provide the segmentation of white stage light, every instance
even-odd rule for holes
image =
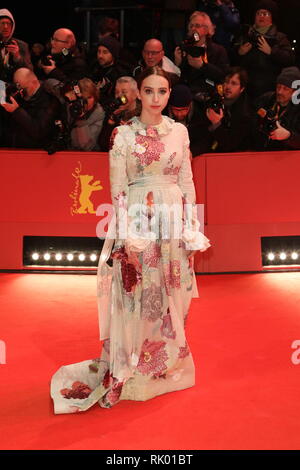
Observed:
[[[285,260],[287,256],[286,257],[286,253],[282,252],[280,254],[280,258],[281,260]]]
[[[268,255],[268,259],[269,261],[273,261],[275,259],[275,255],[273,253],[269,253]]]
[[[48,259],[49,261],[51,257],[49,253],[45,253],[47,254],[44,254],[44,260],[48,261]]]
[[[69,253],[67,256],[68,261],[72,261],[74,258],[73,254]]]
[[[298,259],[298,253],[294,252],[291,254],[291,258],[294,260]]]
[[[34,260],[38,260],[39,258],[39,254],[37,253],[33,253],[32,256],[33,261]]]
[[[82,261],[86,260],[85,259],[85,255],[84,254],[80,254],[79,256],[79,260]]]
[[[55,259],[58,261],[62,260],[62,254],[61,253],[57,253],[55,256]]]
[[[97,260],[97,256],[94,254],[93,253],[90,257],[90,260],[94,262],[95,261]]]

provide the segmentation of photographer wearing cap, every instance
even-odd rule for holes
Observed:
[[[294,99],[299,93],[300,70],[295,66],[284,68],[277,79],[276,91],[267,93],[258,98],[255,104],[256,114],[256,118],[253,135],[256,150],[271,150],[300,149],[300,109],[299,100]]]
[[[29,49],[27,43],[13,37],[13,35],[15,28],[15,23],[13,15],[6,9],[0,9],[0,79],[6,81],[10,82],[16,69],[22,67],[33,68],[30,57]]]
[[[278,5],[272,0],[262,0],[257,3],[255,10],[255,21],[254,26],[244,25],[243,30],[239,38],[235,41],[235,45],[237,53],[237,63],[248,71],[249,79],[249,85],[248,90],[249,96],[256,98],[266,92],[274,89],[276,82],[276,78],[283,67],[287,67],[294,64],[295,58],[289,41],[287,37],[284,33],[278,31],[275,22],[278,15]]]
[[[66,28],[61,28],[55,31],[51,39],[51,46],[50,53],[45,55],[41,61],[40,66],[44,73],[46,79],[55,79],[64,82],[71,80],[78,80],[86,76],[86,64],[84,59],[76,46],[76,39],[74,33],[70,30]]]
[[[116,81],[120,76],[131,75],[131,65],[129,65],[120,60],[121,43],[118,40],[111,36],[105,36],[99,41],[97,51],[97,57],[91,67],[90,73],[89,75],[101,91],[100,102],[104,109],[107,104],[114,99],[114,90]]]
[[[26,68],[20,68],[14,73],[13,80],[16,90],[13,96],[7,97],[7,101],[1,105],[7,113],[6,126],[7,128],[5,134],[6,140],[5,145],[10,147],[23,148],[44,148],[54,135],[55,129],[55,120],[60,116],[60,102],[54,97],[47,93],[33,72]]]
[[[110,139],[113,129],[118,126],[124,124],[133,117],[140,114],[140,106],[137,100],[138,92],[137,83],[135,79],[129,76],[120,77],[116,82],[115,91],[115,99],[109,104],[105,110],[106,112],[106,117],[99,139],[100,151],[109,151]]]
[[[181,79],[191,88],[194,98],[199,91],[201,93],[206,88],[205,79],[213,80],[216,83],[221,83],[229,66],[229,62],[227,53],[224,47],[213,42],[211,38],[214,33],[214,28],[208,14],[197,11],[191,15],[188,27],[188,42],[191,37],[196,38],[194,43],[186,52],[186,48],[181,46],[176,47],[174,54],[175,56],[175,64],[181,68]]]

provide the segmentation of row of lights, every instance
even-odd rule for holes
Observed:
[[[271,261],[272,261],[279,257],[280,260],[284,261],[288,259],[296,260],[300,257],[299,256],[297,252],[293,252],[289,254],[285,253],[287,252],[282,252],[278,254],[275,254],[271,252],[267,255],[268,260]]]
[[[64,257],[61,253],[51,254],[47,252],[48,253],[41,254],[37,252],[36,252],[31,255],[32,260],[37,261],[42,259],[46,261],[49,261],[53,256],[53,254],[56,261],[60,261],[64,259]],[[67,261],[72,261],[76,260],[76,258],[80,261],[86,261],[89,257],[90,261],[95,262],[98,258],[96,254],[92,254],[89,256],[82,253],[77,256],[71,253],[70,253],[66,255],[65,254],[65,259],[69,260]]]

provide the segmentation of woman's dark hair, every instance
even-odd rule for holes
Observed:
[[[164,71],[161,67],[155,66],[151,67],[148,67],[143,70],[141,74],[137,77],[137,82],[138,88],[140,91],[142,83],[148,76],[155,75],[163,77],[168,81],[169,87],[171,90],[172,85],[170,76],[168,72]]]

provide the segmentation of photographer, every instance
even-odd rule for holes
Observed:
[[[57,97],[61,104],[62,110],[61,119],[57,124],[56,134],[50,146],[45,149],[51,154],[58,151],[69,150],[94,151],[99,149],[97,142],[101,131],[105,114],[99,102],[99,91],[94,83],[88,78],[84,78],[78,81],[67,81],[66,83],[60,82],[54,79],[50,79],[45,82],[45,87],[47,91]]]
[[[86,76],[86,64],[84,59],[76,46],[76,39],[74,34],[71,30],[64,28],[60,28],[54,32],[53,36],[51,39],[51,47],[50,54],[44,56],[40,63],[40,66],[44,73],[46,78],[51,79],[55,79],[64,82],[71,80],[79,80]]]
[[[52,140],[55,130],[55,120],[59,118],[60,112],[60,103],[55,97],[50,95],[46,92],[34,73],[30,70],[26,68],[20,68],[14,73],[13,80],[17,90],[14,94],[16,96],[7,97],[7,102],[0,105],[9,113],[5,115],[6,119],[5,145],[10,147],[23,148],[44,148],[47,143]]]
[[[257,5],[255,11],[255,24],[252,26],[244,25],[244,31],[235,42],[235,46],[237,54],[236,59],[238,64],[247,70],[249,77],[249,83],[248,92],[250,97],[256,98],[266,92],[274,89],[276,82],[276,78],[283,67],[287,67],[294,64],[294,55],[289,41],[286,35],[278,31],[274,23],[278,14],[278,8],[276,4],[273,0],[262,0]]]
[[[0,9],[0,79],[7,82],[12,82],[13,74],[17,68],[24,67],[31,69],[33,68],[31,62],[29,50],[27,43],[13,37],[13,35],[15,28],[15,22],[12,14],[6,9]]]
[[[257,101],[255,105],[256,113],[256,119],[254,127],[253,138],[256,150],[266,151],[271,150],[300,149],[300,108],[298,103],[299,99],[293,101],[293,94],[296,98],[300,95],[296,91],[294,82],[300,80],[300,70],[296,67],[289,67],[283,69],[277,80],[276,91],[267,93],[261,96]]]
[[[214,28],[210,19],[207,14],[196,11],[191,15],[188,27],[188,42],[194,34],[194,38],[198,38],[191,47],[178,46],[175,50],[175,64],[181,68],[181,79],[190,87],[194,97],[197,99],[197,94],[202,92],[207,88],[205,80],[209,79],[216,83],[221,83],[229,66],[229,63],[226,51],[223,46],[214,43],[211,39],[214,33]]]
[[[115,99],[106,109],[106,117],[101,134],[100,133],[99,142],[100,150],[105,152],[109,150],[110,139],[113,129],[118,126],[125,123],[134,116],[139,115],[140,113],[139,105],[137,101],[138,91],[136,80],[129,76],[119,77],[116,83],[115,92]],[[122,104],[122,101],[127,101],[125,104]]]
[[[207,103],[205,117],[202,124],[199,124],[190,128],[191,149],[193,156],[209,152],[235,152],[247,150],[250,146],[250,138],[252,123],[252,112],[246,92],[247,83],[248,79],[246,71],[238,67],[234,67],[227,73],[221,94],[215,93]]]

